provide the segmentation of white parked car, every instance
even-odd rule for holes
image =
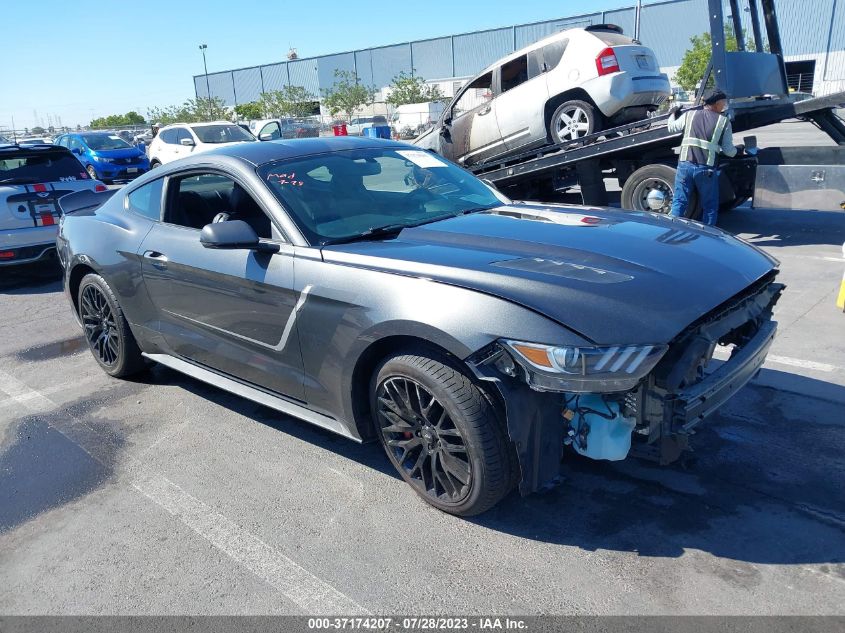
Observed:
[[[102,182],[92,179],[74,154],[64,147],[43,145],[25,146],[7,145],[0,148],[0,267],[29,263],[54,257],[56,252],[56,238],[61,212],[58,202],[63,196],[80,191],[106,192],[107,188]]]
[[[439,119],[444,110],[444,103],[440,101],[425,102],[400,105],[395,109],[391,118],[391,126],[394,134],[403,139],[414,138],[435,124]]]
[[[360,136],[364,135],[364,130],[368,128],[390,126],[385,116],[381,115],[374,115],[376,116],[357,117],[353,117],[347,125],[347,134],[351,136]]]
[[[152,168],[195,153],[242,142],[256,142],[257,140],[251,133],[240,126],[227,121],[182,124],[174,124],[162,127],[150,144],[148,154]]]
[[[619,27],[611,25],[597,25],[581,29],[569,29],[534,43],[496,62],[470,81],[459,91],[434,128],[414,141],[418,145],[432,150],[460,163],[470,164],[519,152],[549,143],[564,143],[615,125],[647,118],[671,93],[668,77],[659,71],[659,64],[653,52],[624,35]]]

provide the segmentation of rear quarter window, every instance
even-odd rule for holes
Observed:
[[[161,203],[163,183],[163,177],[141,186],[129,193],[126,198],[126,206],[133,211],[149,219],[156,221],[160,221],[161,217]]]

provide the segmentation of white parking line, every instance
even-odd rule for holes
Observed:
[[[276,589],[305,613],[319,615],[342,614],[347,615],[368,615],[369,611],[335,588],[309,572],[288,557],[188,493],[162,475],[149,471],[141,462],[125,451],[120,450],[121,457],[130,463],[132,471],[137,472],[130,484],[139,492],[177,518],[195,533]],[[30,387],[10,374],[0,370],[0,391],[9,396],[0,402],[17,402],[35,414],[45,414],[57,409],[58,405],[42,393]],[[51,426],[96,459],[95,451],[89,450],[64,432],[72,425],[81,425],[99,439],[97,431],[79,419],[65,412],[69,424],[59,428]]]
[[[771,363],[796,367],[829,373],[845,372],[845,368],[836,365],[794,358],[785,356],[769,354],[766,358],[764,366]],[[723,348],[717,348],[714,353],[714,357],[720,360],[729,360],[731,351]]]

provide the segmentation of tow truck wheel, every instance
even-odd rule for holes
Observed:
[[[590,134],[600,129],[599,120],[599,115],[594,106],[587,102],[579,100],[570,100],[557,107],[550,120],[549,131],[552,141],[557,144],[569,142]]]
[[[628,177],[622,189],[621,196],[621,208],[639,211],[648,211],[667,214],[670,212],[673,198],[676,169],[667,165],[655,164],[640,168]],[[697,202],[697,197],[694,192],[688,206],[686,216],[695,219],[700,213]]]

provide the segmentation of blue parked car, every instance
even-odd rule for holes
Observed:
[[[149,170],[151,164],[143,151],[120,138],[117,134],[108,132],[85,132],[61,135],[54,143],[68,148],[76,155],[92,179],[108,182],[118,180],[131,180]]]

